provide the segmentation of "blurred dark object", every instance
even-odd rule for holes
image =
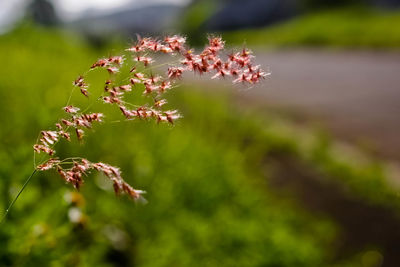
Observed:
[[[56,25],[60,22],[59,21],[52,3],[47,0],[35,0],[28,6],[27,11],[27,15],[33,19],[36,23],[41,25],[50,26]]]
[[[86,16],[72,23],[70,26],[77,29],[94,38],[97,37],[104,38],[106,34],[113,34],[117,33],[130,36],[135,36],[136,33],[145,34],[160,34],[166,31],[168,32],[172,32],[171,28],[178,14],[183,9],[179,6],[173,5],[159,5],[155,6],[152,6],[140,8],[132,8],[106,15]]]
[[[345,6],[356,5],[365,4],[369,2],[369,0],[301,0],[302,3],[306,9],[324,8],[335,7],[340,7]]]
[[[237,29],[263,26],[278,22],[294,16],[298,11],[298,5],[296,0],[249,0],[245,1],[239,0],[234,0],[228,2],[223,8],[218,11],[207,20],[205,24],[205,29],[213,31],[235,30]]]
[[[400,0],[300,0],[305,8],[307,9],[324,8],[339,7],[348,6],[354,6],[371,5],[385,8],[400,7]]]
[[[389,8],[400,8],[400,0],[373,0],[373,2],[376,6],[380,7]]]

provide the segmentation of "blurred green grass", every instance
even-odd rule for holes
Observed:
[[[351,188],[352,192],[367,201],[398,208],[395,193],[385,185],[383,172],[379,164],[357,165],[338,159],[332,151],[330,143],[325,137],[312,136],[312,141],[304,145],[304,140],[290,124],[268,116],[258,119],[238,111],[225,93],[211,95],[194,88],[181,87],[168,95],[170,106],[180,109],[186,117],[173,127],[140,122],[111,124],[96,127],[83,144],[60,143],[57,149],[60,156],[81,155],[93,161],[102,161],[121,167],[125,179],[135,187],[147,191],[148,205],[136,205],[127,198],[116,198],[102,176],[93,174],[88,177],[80,195],[74,197],[85,199],[71,204],[67,200],[73,190],[54,173],[41,173],[34,178],[11,212],[6,222],[0,229],[0,264],[6,266],[215,266],[327,266],[337,243],[340,230],[334,221],[310,213],[293,200],[280,197],[273,192],[266,179],[264,160],[267,155],[288,155],[305,162],[331,179],[339,179]],[[0,37],[0,51],[4,66],[0,80],[0,110],[1,114],[0,151],[0,207],[3,211],[32,170],[32,146],[40,130],[49,128],[59,118],[72,87],[71,82],[101,55],[109,55],[106,51],[92,49],[69,34],[23,26],[12,33]],[[67,216],[76,205],[85,217],[81,224],[73,224]],[[84,105],[86,100],[77,96],[74,100]],[[96,88],[95,78],[100,74],[93,74],[92,85]]]
[[[318,11],[307,13],[291,20],[273,25],[265,28],[242,30],[223,33],[223,37],[230,43],[243,44],[243,39],[248,46],[276,47],[278,48],[287,47],[325,47],[348,48],[393,49],[399,49],[400,45],[400,29],[394,25],[400,25],[400,13],[397,11],[387,11],[363,8],[343,8],[341,9],[333,9]]]

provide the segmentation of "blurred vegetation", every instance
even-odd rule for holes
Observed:
[[[400,12],[396,10],[375,9],[359,5],[363,1],[318,1],[310,0],[304,2],[301,14],[289,20],[260,28],[247,29],[221,33],[229,43],[242,44],[244,39],[247,45],[277,48],[294,47],[327,47],[350,48],[395,49],[400,48],[400,28],[392,25],[400,25]],[[213,1],[199,1],[189,7],[182,24],[182,31],[192,38],[194,44],[199,45],[204,41],[198,37],[205,35],[204,23],[219,7]]]
[[[277,24],[273,26],[259,29],[252,29],[226,33],[222,35],[231,42],[240,43],[245,39],[247,44],[253,45],[276,47],[291,47],[295,46],[316,47],[369,48],[399,49],[400,45],[400,28],[392,25],[400,25],[400,12],[396,11],[392,12],[357,8],[321,11],[298,17],[283,23]]]
[[[6,221],[0,228],[0,265],[5,266],[277,266],[326,266],[334,262],[335,249],[340,239],[340,227],[330,218],[310,213],[294,200],[276,194],[269,184],[270,162],[286,157],[302,162],[325,178],[340,182],[349,187],[350,192],[365,201],[398,209],[398,200],[394,191],[386,185],[384,171],[378,163],[349,163],[345,158],[337,156],[329,138],[309,132],[303,133],[289,123],[267,114],[258,120],[253,114],[236,110],[229,96],[224,93],[211,94],[187,87],[182,87],[169,94],[170,105],[181,110],[185,117],[176,126],[158,125],[149,122],[109,123],[94,129],[82,144],[61,142],[56,149],[61,157],[81,155],[93,161],[102,161],[121,167],[125,179],[135,187],[147,191],[148,205],[136,205],[128,199],[115,197],[110,186],[102,176],[95,173],[86,178],[86,182],[80,193],[65,185],[55,172],[41,173],[35,176],[14,207]],[[0,144],[0,209],[4,210],[33,169],[32,158],[32,146],[40,130],[49,128],[63,113],[62,109],[70,93],[72,81],[100,56],[109,54],[104,50],[94,50],[69,34],[29,27],[22,27],[0,38],[0,51],[4,66],[0,80],[1,139]],[[362,253],[341,261],[350,266],[375,266],[363,265]],[[94,90],[99,90],[95,80],[102,74],[94,72],[91,81]],[[72,100],[86,106],[88,101],[77,95]],[[381,256],[373,254],[368,260],[372,262]],[[115,115],[107,110],[109,119]]]

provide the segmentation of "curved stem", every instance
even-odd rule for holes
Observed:
[[[10,204],[2,218],[0,222],[0,225],[4,222],[10,210],[13,206],[19,197],[20,195],[28,184],[29,183],[31,179],[37,171],[37,169],[35,169],[28,178],[25,182],[20,190],[16,196]]]

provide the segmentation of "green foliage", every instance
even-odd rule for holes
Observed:
[[[80,193],[76,193],[53,172],[39,174],[35,176],[0,229],[0,264],[6,266],[266,266],[325,266],[331,259],[332,249],[338,241],[336,237],[340,230],[334,222],[308,213],[299,204],[276,195],[269,186],[264,166],[265,155],[289,155],[299,160],[306,161],[332,179],[342,178],[343,183],[352,184],[352,190],[370,201],[376,201],[373,188],[379,185],[384,195],[391,196],[392,192],[385,187],[381,175],[369,169],[364,170],[341,161],[331,153],[330,144],[320,137],[305,147],[298,133],[282,126],[282,122],[268,118],[266,123],[234,110],[227,97],[200,93],[193,88],[181,87],[168,95],[169,105],[182,111],[186,117],[173,126],[158,125],[141,121],[104,124],[94,129],[81,144],[61,142],[56,148],[60,157],[83,156],[94,162],[102,161],[121,167],[125,179],[136,188],[146,190],[149,203],[145,205],[136,205],[128,199],[115,197],[111,188],[103,176],[94,173],[89,176]],[[0,54],[6,65],[0,77],[0,112],[5,115],[1,116],[0,149],[0,207],[3,211],[32,170],[32,146],[40,130],[49,128],[63,113],[61,108],[66,102],[77,74],[82,73],[101,55],[70,36],[28,27],[0,37]],[[96,84],[96,77],[103,74],[92,72],[90,81],[93,97],[102,90],[101,84]],[[76,93],[72,99],[84,106],[91,103]],[[78,223],[71,220],[73,212],[82,212]],[[116,115],[106,110],[107,120],[113,120]],[[362,178],[369,174],[370,183],[365,184]],[[386,204],[391,197],[380,202]]]
[[[284,47],[301,46],[359,48],[383,48],[398,49],[400,46],[400,32],[399,27],[392,27],[400,23],[400,14],[398,11],[386,12],[374,10],[358,9],[346,9],[342,10],[333,10],[316,12],[300,16],[289,21],[265,28],[257,29],[252,29],[226,33],[223,36],[227,41],[241,44],[245,39],[247,44],[252,46],[257,45],[265,47]]]
[[[136,187],[148,191],[149,205],[137,205],[125,198],[116,198],[102,176],[95,174],[88,176],[81,195],[71,195],[79,200],[69,202],[71,188],[63,183],[56,173],[41,173],[35,176],[0,229],[0,262],[6,266],[97,266],[126,265],[153,266],[213,266],[217,265],[238,266],[319,266],[327,256],[326,248],[333,238],[333,224],[314,218],[290,204],[275,198],[263,184],[260,174],[247,167],[236,136],[228,134],[231,129],[225,120],[236,123],[227,106],[196,94],[178,91],[169,97],[186,113],[187,118],[174,127],[141,122],[110,124],[95,128],[83,144],[63,142],[56,148],[61,156],[82,155],[93,161],[99,160],[122,167],[124,178]],[[2,199],[0,207],[3,211],[32,169],[32,146],[39,131],[47,128],[62,115],[62,110],[71,89],[71,82],[77,74],[85,71],[98,55],[72,38],[34,28],[24,28],[0,38],[2,58],[7,62],[1,77],[1,103],[2,121],[0,162]],[[83,214],[78,224],[72,222],[68,214],[78,210]],[[204,127],[215,126],[214,131]],[[83,104],[87,101],[79,96]]]

